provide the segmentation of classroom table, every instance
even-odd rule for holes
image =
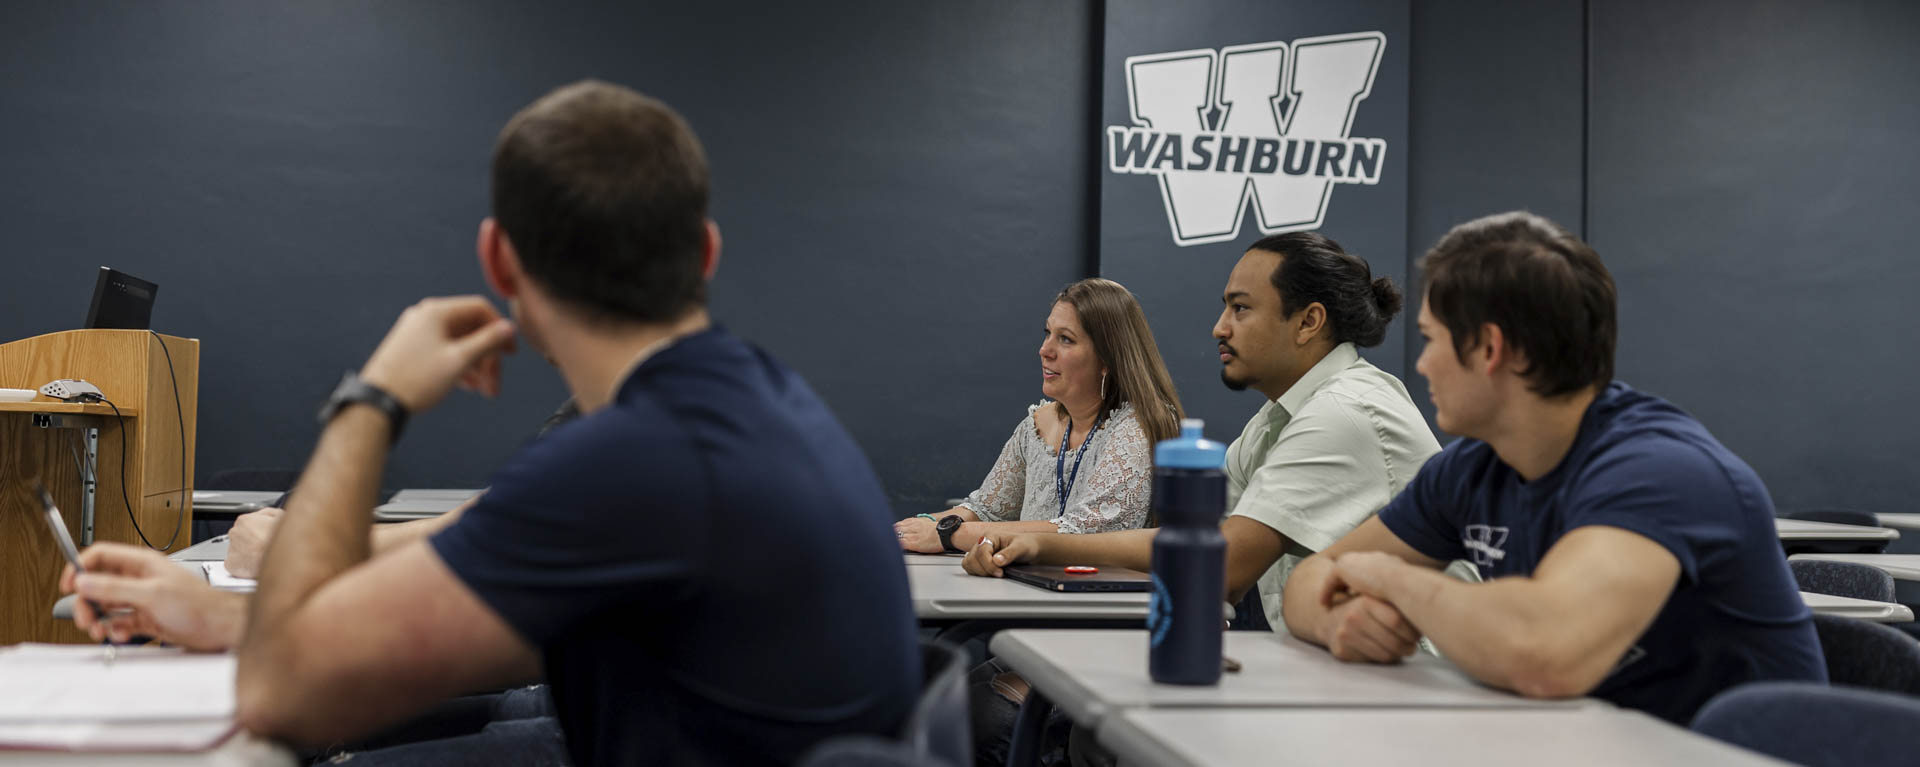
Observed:
[[[222,514],[236,514],[254,511],[269,506],[284,494],[278,491],[197,490],[192,494],[194,512],[208,512]]]
[[[1286,635],[1268,632],[1226,631],[1223,655],[1241,663],[1242,671],[1224,674],[1216,686],[1156,685],[1148,675],[1148,636],[1145,630],[1085,630],[1017,629],[1000,632],[991,642],[991,651],[1005,666],[1021,675],[1077,723],[1096,727],[1114,711],[1144,708],[1307,708],[1430,707],[1460,709],[1576,708],[1602,704],[1592,699],[1534,700],[1485,687],[1443,659],[1422,652],[1394,666],[1340,662],[1324,649]]]
[[[1909,530],[1920,530],[1920,513],[1877,513],[1876,516],[1880,525],[1893,528]]]
[[[87,765],[91,767],[292,767],[301,763],[290,749],[242,731],[235,734],[213,749],[202,752],[126,752],[118,753],[96,752],[0,751],[0,767],[35,765]]]
[[[1785,764],[1774,759],[1713,740],[1639,712],[1600,706],[1575,709],[1454,709],[1450,708],[1346,709],[1135,709],[1118,712],[1099,727],[1096,738],[1125,764],[1225,767],[1285,764],[1367,765],[1404,764],[1428,767],[1530,767],[1541,764],[1568,767],[1635,765],[1644,767],[1714,765],[1733,767]]]
[[[1775,518],[1778,539],[1789,542],[1808,541],[1888,542],[1900,537],[1899,531],[1886,527],[1872,527],[1780,518]]]
[[[376,522],[398,522],[437,517],[454,510],[483,491],[479,489],[404,489],[397,492],[385,503],[375,507],[373,516]]]
[[[915,615],[924,620],[1017,620],[1030,619],[1053,620],[1145,620],[1149,597],[1146,592],[1111,592],[1065,593],[1053,592],[1007,579],[969,575],[956,564],[952,566],[906,566]]]
[[[1869,565],[1883,570],[1897,580],[1920,581],[1920,554],[1810,554],[1790,555],[1789,560],[1817,560],[1847,562]]]
[[[956,568],[960,568],[965,555],[953,554],[926,554],[914,552],[903,552],[906,566],[940,566]]]
[[[221,561],[225,560],[227,553],[229,536],[221,535],[200,542],[168,555],[171,560],[192,562]]]
[[[1801,596],[1813,613],[1836,616],[1881,623],[1902,623],[1914,620],[1913,612],[1908,606],[1896,603],[1842,597],[1802,592]]]

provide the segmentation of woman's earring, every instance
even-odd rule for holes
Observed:
[[[1102,401],[1105,402],[1107,391],[1107,373],[1103,371],[1101,382],[1100,396]]]

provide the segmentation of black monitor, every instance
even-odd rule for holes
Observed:
[[[157,288],[155,284],[103,266],[100,270],[84,327],[90,329],[149,329],[152,309]]]

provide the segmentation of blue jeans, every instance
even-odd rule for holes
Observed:
[[[493,694],[469,696],[446,701],[413,720],[343,748],[331,749],[314,759],[317,764],[350,764],[356,767],[431,767],[463,765],[527,765],[531,767],[568,767],[569,756],[547,686],[539,685]]]
[[[971,724],[973,728],[975,761],[977,765],[992,765],[996,767],[1006,765],[1019,704],[996,689],[995,678],[1004,676],[1016,678],[997,660],[990,659],[971,670],[968,676],[968,689]],[[1048,715],[1039,759],[1042,765],[1066,764],[1068,739],[1072,721],[1056,710]],[[1024,686],[1024,681],[1017,681],[1018,685]]]

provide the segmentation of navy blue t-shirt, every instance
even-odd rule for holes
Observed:
[[[811,744],[836,733],[892,733],[913,705],[919,685],[917,634],[889,506],[867,459],[817,395],[791,369],[720,328],[681,339],[644,361],[621,385],[612,403],[526,446],[495,474],[487,494],[431,543],[453,572],[539,651],[575,764],[769,764],[793,762]]]
[[[1811,618],[1782,554],[1769,495],[1757,475],[1695,420],[1668,402],[1614,381],[1589,406],[1570,451],[1556,468],[1533,482],[1525,482],[1482,441],[1461,438],[1428,461],[1407,488],[1378,515],[1399,539],[1431,558],[1472,560],[1483,579],[1531,574],[1552,546],[1570,530],[1593,525],[1615,527],[1642,535],[1667,549],[1680,563],[1681,578],[1654,621],[1592,695],[1685,725],[1710,696],[1735,685],[1758,680],[1826,681],[1825,664]]]

